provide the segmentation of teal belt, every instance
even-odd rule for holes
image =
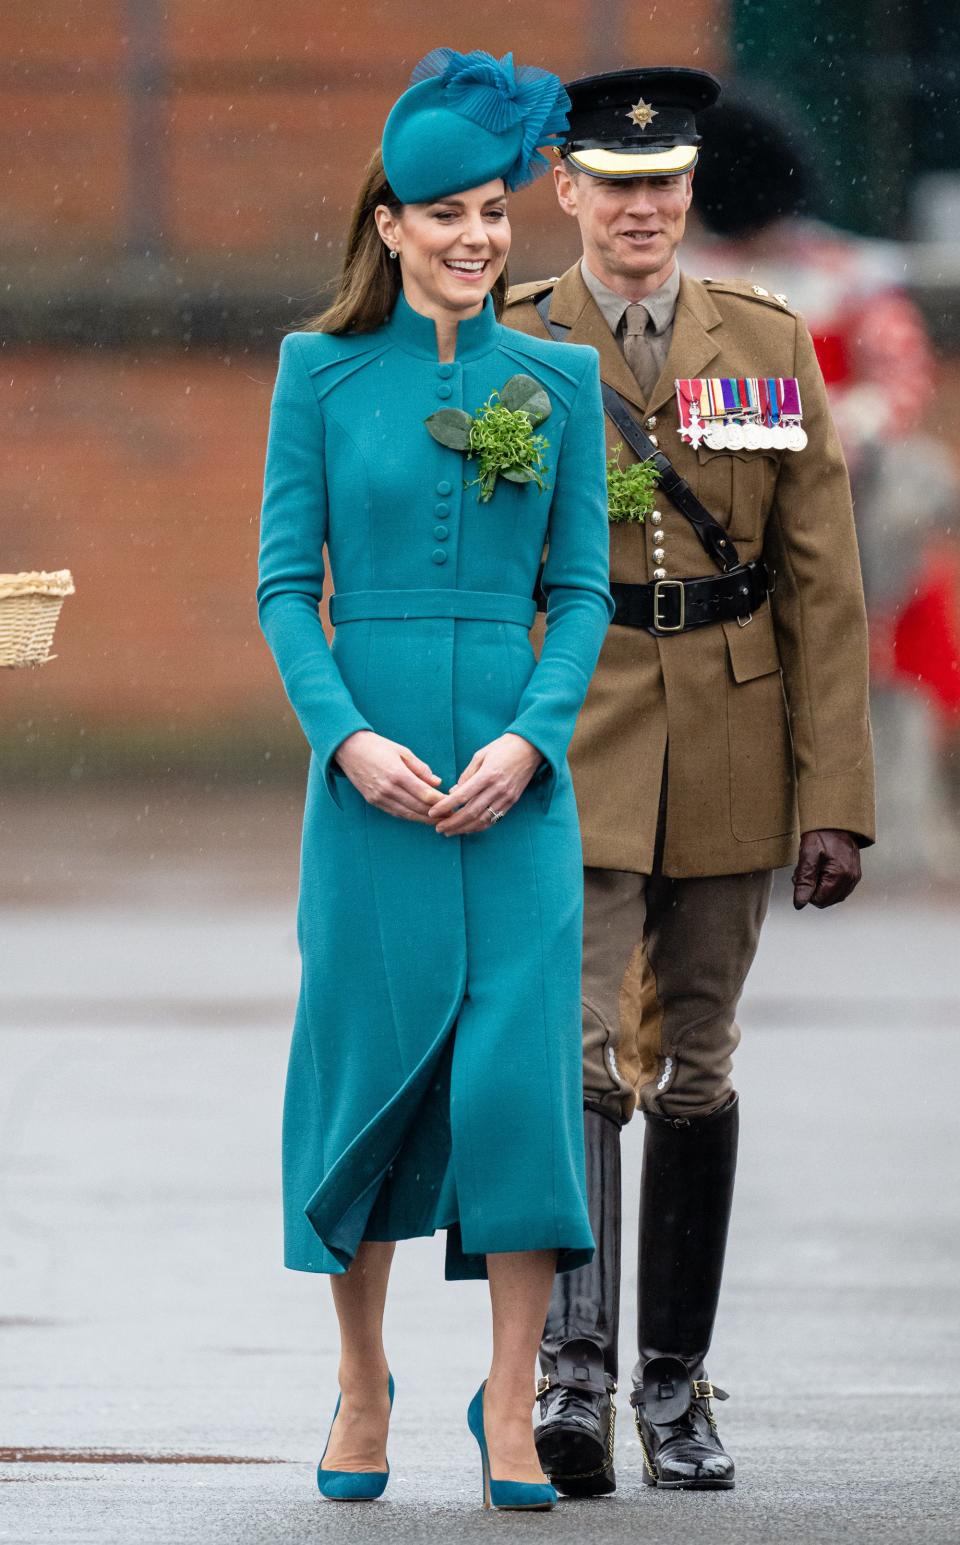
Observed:
[[[401,620],[427,618],[456,619],[515,623],[529,630],[537,613],[533,597],[452,589],[411,589],[407,590],[376,590],[335,593],[330,600],[330,620],[334,626],[348,622],[371,619],[394,619]]]

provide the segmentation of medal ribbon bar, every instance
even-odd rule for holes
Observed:
[[[794,378],[683,378],[676,381],[681,439],[697,448],[702,442],[709,450],[773,449],[802,450],[808,442],[802,426],[802,411],[798,381]]]

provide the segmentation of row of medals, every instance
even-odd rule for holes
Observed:
[[[807,433],[798,422],[783,423],[772,426],[751,421],[745,422],[725,422],[710,422],[703,427],[703,443],[711,450],[730,450],[785,449],[797,452],[802,451],[808,443]]]

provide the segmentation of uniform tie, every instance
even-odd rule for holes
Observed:
[[[652,320],[646,306],[640,301],[627,306],[624,316],[623,350],[626,361],[637,381],[645,398],[649,397],[660,374],[660,367],[653,350],[648,333],[652,328]]]

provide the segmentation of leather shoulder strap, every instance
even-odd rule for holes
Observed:
[[[659,475],[659,486],[683,516],[689,521],[706,552],[724,573],[740,565],[740,559],[736,548],[725,529],[709,512],[665,455],[653,443],[620,394],[603,381],[601,387],[604,410],[611,422],[640,460],[652,462]],[[546,328],[554,339],[562,341],[570,331],[569,327],[552,321],[549,312],[552,291],[548,291],[536,303],[536,308]]]

